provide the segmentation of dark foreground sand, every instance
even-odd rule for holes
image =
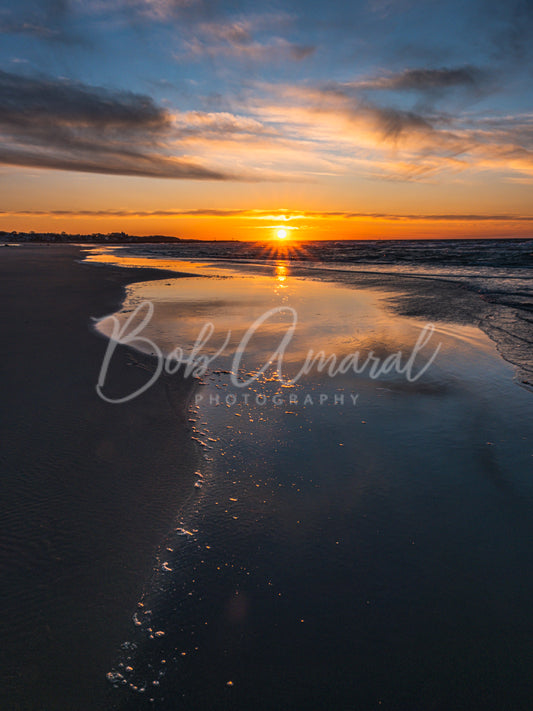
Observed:
[[[106,674],[129,625],[145,581],[149,577],[157,547],[191,491],[197,454],[186,427],[186,404],[194,385],[175,376],[160,382],[138,399],[123,405],[105,404],[94,390],[107,342],[92,330],[90,319],[112,312],[120,302],[127,282],[167,277],[164,272],[147,269],[133,271],[112,267],[100,268],[75,261],[84,255],[79,247],[46,245],[0,248],[0,286],[2,298],[2,453],[1,458],[0,621],[0,708],[4,710],[84,711],[109,708]],[[146,381],[147,370],[131,363],[141,359],[124,348],[113,358],[112,383],[117,392],[132,391]]]

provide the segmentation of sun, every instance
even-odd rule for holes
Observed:
[[[287,235],[287,231],[283,229],[279,229],[277,232],[277,238],[281,240],[282,240],[286,239]]]

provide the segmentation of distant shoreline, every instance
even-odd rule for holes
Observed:
[[[80,234],[45,232],[24,232],[0,230],[0,240],[5,246],[9,243],[39,243],[73,245],[96,244],[115,245],[169,244],[208,243],[216,242],[249,244],[258,243],[267,243],[272,240],[203,239],[177,237],[166,235],[130,235],[123,232]],[[410,238],[394,239],[386,238],[342,239],[336,238],[316,240],[295,239],[299,243],[358,242],[362,243],[373,242],[387,242],[391,243],[414,242],[483,242],[487,241],[524,242],[530,241],[533,237],[452,237]]]
[[[185,239],[163,235],[140,236],[136,235],[130,235],[124,232],[106,233],[79,234],[44,232],[34,232],[0,231],[0,239],[9,242],[34,243],[87,244],[126,244],[155,243],[160,244],[180,242],[197,242],[202,241],[195,239]]]

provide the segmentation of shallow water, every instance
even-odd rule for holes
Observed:
[[[533,545],[533,398],[514,384],[512,368],[499,357],[493,343],[475,327],[440,324],[416,360],[415,376],[439,349],[426,371],[413,382],[397,371],[372,378],[368,369],[334,376],[312,369],[294,384],[279,382],[274,365],[245,387],[242,382],[258,373],[292,323],[294,308],[299,320],[283,359],[283,372],[288,378],[298,373],[310,348],[342,358],[359,351],[362,363],[371,350],[381,360],[401,351],[404,365],[426,322],[391,314],[383,305],[393,294],[291,276],[290,265],[280,262],[266,272],[233,266],[175,263],[176,270],[208,275],[131,286],[120,317],[123,324],[144,300],[154,303],[154,317],[142,334],[166,354],[179,345],[189,356],[198,333],[207,319],[214,324],[213,340],[201,352],[215,354],[231,329],[231,339],[203,376],[191,414],[192,432],[204,454],[195,495],[160,548],[158,565],[133,616],[132,631],[109,674],[121,708],[202,709],[474,709],[529,708],[533,662],[531,653],[533,572],[530,564]],[[252,322],[272,308],[280,308],[250,338],[240,363],[234,361],[235,350]],[[109,333],[110,321],[99,326]]]
[[[116,246],[98,249],[89,259],[113,262],[118,256],[123,264],[151,264],[155,261],[172,269],[178,260],[201,260],[209,266],[209,260],[216,259],[220,268],[232,268],[231,264],[246,264],[247,270],[262,273],[273,269],[281,259],[292,265],[292,269],[316,279],[350,282],[361,285],[366,280],[388,284],[396,281],[408,293],[406,301],[397,304],[400,311],[410,315],[431,314],[431,318],[479,325],[496,344],[503,357],[516,366],[518,380],[533,388],[533,240],[494,240],[466,240],[334,241],[279,244],[273,243],[212,242]],[[445,284],[459,286],[452,300],[450,292],[438,296]]]

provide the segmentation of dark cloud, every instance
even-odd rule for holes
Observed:
[[[533,215],[493,214],[444,214],[416,213],[406,214],[396,213],[328,211],[309,211],[293,212],[286,210],[276,210],[272,211],[243,209],[200,209],[187,210],[162,210],[146,211],[124,210],[54,210],[50,211],[36,210],[0,210],[0,215],[19,216],[89,217],[118,218],[129,217],[149,218],[158,217],[222,217],[233,218],[237,217],[249,219],[282,218],[287,222],[303,219],[371,219],[387,221],[466,222],[533,222]]]
[[[503,222],[533,222],[533,216],[529,216],[506,214],[404,214],[372,213],[344,213],[343,217],[350,218],[369,218],[399,221],[441,221],[464,222],[484,222],[488,221]]]
[[[486,74],[478,68],[471,66],[444,68],[427,68],[407,69],[399,73],[379,78],[362,84],[361,87],[368,88],[398,90],[410,90],[422,92],[432,92],[460,87],[470,89],[477,89],[485,82]]]
[[[390,107],[364,106],[357,110],[359,114],[366,112],[374,118],[377,127],[385,139],[388,138],[396,139],[402,134],[414,131],[432,131],[433,127],[429,119],[412,111],[405,111]]]
[[[221,180],[230,177],[214,170],[210,170],[185,159],[130,154],[130,155],[85,156],[63,155],[56,150],[52,153],[44,152],[40,154],[34,151],[16,150],[0,147],[0,163],[15,166],[31,167],[114,175],[182,179]]]
[[[316,47],[312,45],[299,45],[293,44],[290,48],[291,53],[294,59],[299,60],[305,59],[315,53]]]
[[[167,147],[171,132],[171,118],[166,110],[156,105],[150,97],[123,91],[112,91],[65,80],[42,77],[31,77],[0,71],[0,135],[3,144],[0,150],[0,163],[99,173],[197,179],[223,179],[229,176],[173,154]]]
[[[191,210],[164,210],[144,211],[122,210],[82,210],[78,211],[68,210],[53,210],[49,211],[35,210],[24,210],[20,211],[0,210],[0,215],[39,216],[49,215],[58,217],[65,216],[96,217],[177,217],[181,216],[186,217],[231,217],[250,216],[255,211],[245,210],[196,209]]]
[[[342,113],[356,122],[363,118],[370,120],[385,139],[397,139],[402,134],[417,131],[432,131],[434,127],[434,121],[441,118],[431,114],[426,114],[413,110],[402,109],[391,106],[383,106],[365,99],[358,85],[346,83],[329,82],[328,84],[317,89],[303,90],[300,95],[308,98],[318,111]]]
[[[154,104],[153,100],[149,97],[129,92],[117,91],[112,92],[103,88],[90,86],[67,80],[39,77],[29,77],[0,70],[0,123],[27,126],[44,123],[68,125],[88,125],[101,128],[160,128],[169,122],[167,112]]]

